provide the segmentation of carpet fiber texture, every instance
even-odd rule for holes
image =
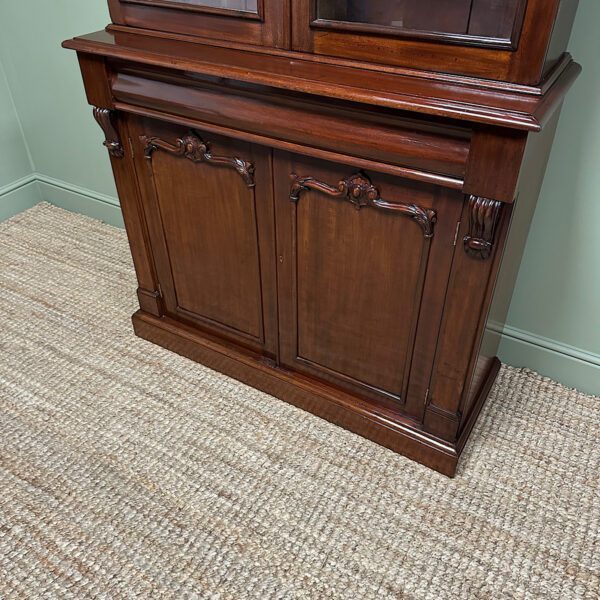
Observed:
[[[134,337],[129,318],[136,308],[134,275],[124,231],[42,204],[0,225],[0,599],[16,598],[303,599],[596,599],[600,597],[600,401],[528,372],[504,367],[467,448],[456,479],[451,480],[276,399]]]

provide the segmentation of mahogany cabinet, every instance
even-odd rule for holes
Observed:
[[[113,22],[106,30],[64,42],[77,52],[88,98],[110,154],[137,275],[140,309],[133,317],[136,334],[254,386],[451,476],[499,368],[497,348],[564,96],[581,70],[565,50],[577,3],[572,0],[400,0],[109,0]]]

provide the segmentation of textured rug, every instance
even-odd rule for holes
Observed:
[[[269,396],[134,337],[129,317],[136,308],[134,276],[124,232],[98,222],[43,204],[0,225],[0,598],[319,599],[595,599],[600,597],[600,400],[571,390],[526,371],[504,368],[467,448],[456,479],[451,480]]]

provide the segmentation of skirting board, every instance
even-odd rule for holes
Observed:
[[[500,336],[499,357],[503,363],[518,367],[525,367],[561,383],[568,387],[577,389],[585,393],[600,396],[600,355],[588,352],[560,342],[519,329],[510,326],[506,326],[500,330],[493,326],[488,330],[495,335]]]
[[[40,174],[37,174],[37,180],[43,200],[72,212],[84,214],[123,229],[124,225],[118,199],[114,197],[106,195]]]
[[[5,186],[0,187],[0,221],[7,219],[32,207],[43,200],[41,193],[38,186],[36,176],[30,175]]]
[[[518,367],[526,367],[569,386],[590,394],[600,395],[600,355],[584,351],[532,333],[507,326],[502,329],[492,326],[489,331],[501,337],[499,356],[504,363]],[[40,174],[34,174],[0,190],[0,220],[7,218],[30,207],[43,200],[70,211],[87,215],[118,227],[124,226],[117,199]]]
[[[124,227],[122,216],[117,198],[106,195],[37,173],[32,174],[0,188],[0,221],[4,220],[34,206],[40,202],[45,201],[75,213],[84,214],[120,228]]]

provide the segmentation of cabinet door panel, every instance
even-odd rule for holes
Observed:
[[[453,219],[459,214],[461,202],[446,203],[436,187],[405,182],[377,173],[357,173],[352,168],[279,153],[276,165],[276,206],[279,255],[280,358],[284,366],[315,376],[393,408],[406,405],[418,323],[423,306],[437,313],[427,315],[435,321],[442,307],[434,307],[430,299],[431,277],[442,287],[447,283],[450,258],[432,267],[430,263],[439,220],[443,216],[439,243],[447,243],[446,253],[451,259]]]
[[[139,153],[145,156],[138,163],[145,181],[148,212],[154,224],[152,239],[158,259],[159,279],[163,288],[165,308],[170,316],[184,320],[256,349],[276,353],[275,267],[270,164],[269,152],[247,144],[151,121],[143,121],[137,132]]]
[[[297,208],[298,246],[297,264],[298,358],[355,381],[401,397],[408,353],[415,321],[414,298],[403,290],[421,288],[426,254],[422,237],[416,227],[405,227],[395,215],[366,210],[363,216],[350,207],[325,201],[314,191],[303,197]],[[386,271],[394,262],[400,275],[396,278],[387,277]],[[406,229],[405,235],[399,235],[399,229]],[[373,239],[373,232],[377,232],[379,240]]]

